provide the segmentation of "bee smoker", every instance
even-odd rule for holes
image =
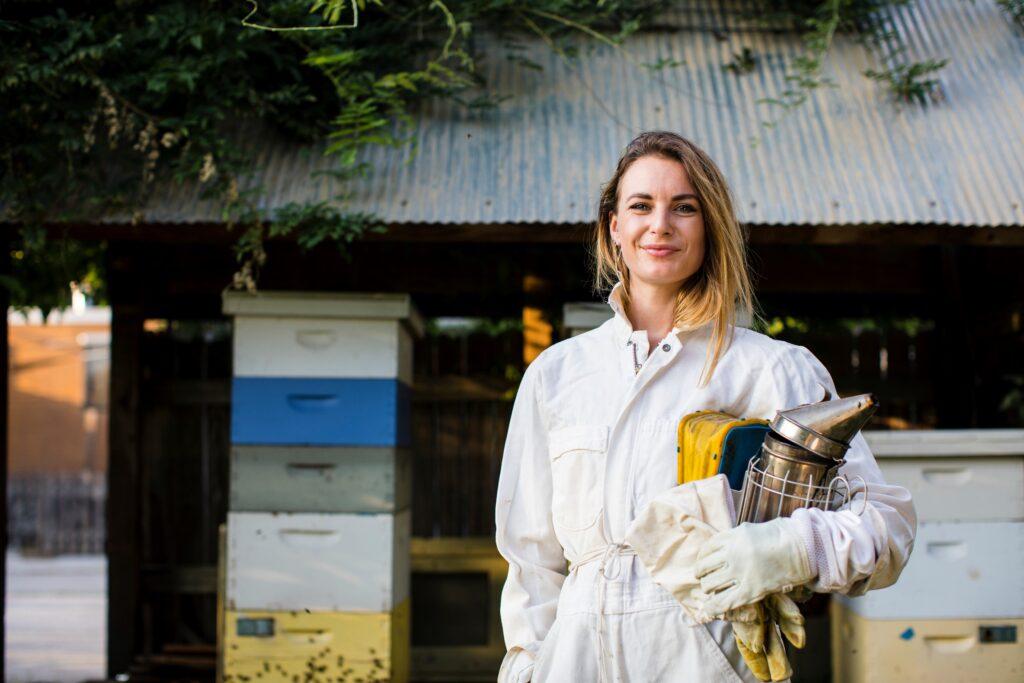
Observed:
[[[877,410],[877,402],[870,393],[831,401],[826,391],[825,400],[778,412],[770,424],[759,454],[748,462],[743,484],[738,522],[762,522],[779,517],[789,517],[794,510],[804,507],[816,507],[827,510],[837,509],[853,498],[849,480],[838,472],[851,441]],[[867,500],[867,484],[859,477],[861,485],[857,488]]]

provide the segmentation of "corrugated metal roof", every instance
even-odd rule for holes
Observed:
[[[530,43],[529,57],[545,67],[540,73],[498,56],[482,63],[485,79],[499,93],[514,95],[491,114],[472,112],[438,101],[424,107],[416,122],[419,150],[410,164],[407,150],[372,149],[365,156],[377,169],[371,178],[353,185],[357,197],[348,207],[377,213],[390,223],[584,223],[594,220],[598,195],[624,146],[638,132],[654,129],[677,130],[707,150],[731,181],[741,220],[751,224],[942,224],[988,226],[1024,224],[1024,37],[992,1],[918,0],[895,11],[892,27],[905,39],[910,59],[950,58],[949,65],[938,74],[944,99],[924,106],[895,102],[884,88],[861,74],[879,60],[851,38],[838,37],[824,69],[839,87],[820,89],[752,146],[749,139],[763,132],[762,122],[778,114],[756,100],[779,96],[786,88],[786,66],[803,51],[798,35],[759,29],[718,3],[689,3],[660,23],[691,28],[644,32],[626,41],[634,65],[608,46],[594,43],[577,63],[565,63],[540,42]],[[329,178],[309,179],[309,172],[324,162],[314,153],[268,142],[258,155],[270,207],[303,200],[330,200],[341,188]],[[162,198],[147,214],[148,220],[166,222],[217,220],[218,212],[195,201],[189,189]],[[737,77],[722,66],[746,46],[759,58],[755,71]],[[638,65],[664,59],[684,60],[685,66],[653,72]]]

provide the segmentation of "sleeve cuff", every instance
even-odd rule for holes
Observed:
[[[796,510],[790,518],[797,533],[800,537],[807,555],[809,571],[814,578],[811,583],[811,587],[818,586],[824,583],[828,583],[827,568],[827,563],[823,562],[824,552],[820,538],[814,526],[806,515],[800,514],[801,510]]]
[[[539,643],[525,647],[515,646],[506,653],[498,673],[497,683],[528,683],[532,676],[535,657],[534,651],[539,649]]]

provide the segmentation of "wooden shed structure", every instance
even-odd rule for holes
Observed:
[[[599,191],[626,142],[642,130],[669,129],[691,138],[707,150],[729,178],[750,242],[759,300],[774,333],[811,348],[831,371],[842,394],[873,389],[883,403],[877,427],[1019,427],[1024,416],[1007,410],[1005,398],[1024,383],[1024,117],[1024,40],[994,4],[919,0],[895,11],[893,28],[915,57],[950,57],[950,65],[938,74],[942,98],[923,106],[900,104],[861,74],[877,57],[853,40],[839,39],[825,70],[840,86],[814,91],[807,102],[766,131],[760,123],[771,114],[755,101],[781,93],[787,62],[802,50],[798,37],[749,23],[730,3],[684,3],[655,28],[627,40],[628,59],[601,45],[568,64],[539,45],[529,47],[543,72],[517,67],[495,54],[485,75],[501,92],[514,95],[494,112],[472,114],[438,103],[418,116],[419,155],[408,165],[402,152],[374,150],[366,155],[377,171],[357,188],[354,207],[384,217],[390,231],[353,244],[351,264],[326,247],[305,254],[289,241],[271,241],[259,287],[270,290],[409,293],[427,322],[427,335],[414,346],[413,431],[413,674],[415,680],[488,680],[503,653],[494,595],[505,571],[492,546],[494,491],[512,396],[525,363],[541,348],[567,334],[565,304],[602,302],[591,286],[588,248]],[[73,237],[108,240],[112,323],[108,488],[109,674],[182,675],[211,666],[215,639],[218,534],[227,506],[232,329],[220,303],[235,266],[229,233],[191,187],[174,187],[157,194],[139,227],[116,221],[70,226]],[[334,196],[330,179],[309,180],[319,157],[264,140],[259,159],[267,206]],[[754,72],[735,76],[722,66],[746,46],[759,57]],[[667,57],[685,66],[655,72],[641,66]]]

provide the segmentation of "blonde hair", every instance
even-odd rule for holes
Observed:
[[[628,311],[630,276],[620,250],[616,250],[610,235],[610,215],[618,209],[620,179],[636,159],[651,155],[677,161],[682,164],[699,200],[705,231],[705,253],[700,269],[682,285],[677,296],[673,317],[674,325],[682,330],[692,330],[712,323],[712,336],[699,384],[706,386],[731,338],[733,321],[738,308],[753,316],[754,300],[748,267],[744,233],[736,217],[727,181],[710,157],[692,142],[672,132],[652,131],[642,133],[631,141],[620,158],[611,180],[603,187],[593,243],[593,255],[595,259],[595,289],[602,293],[619,279],[623,281],[622,300]]]

